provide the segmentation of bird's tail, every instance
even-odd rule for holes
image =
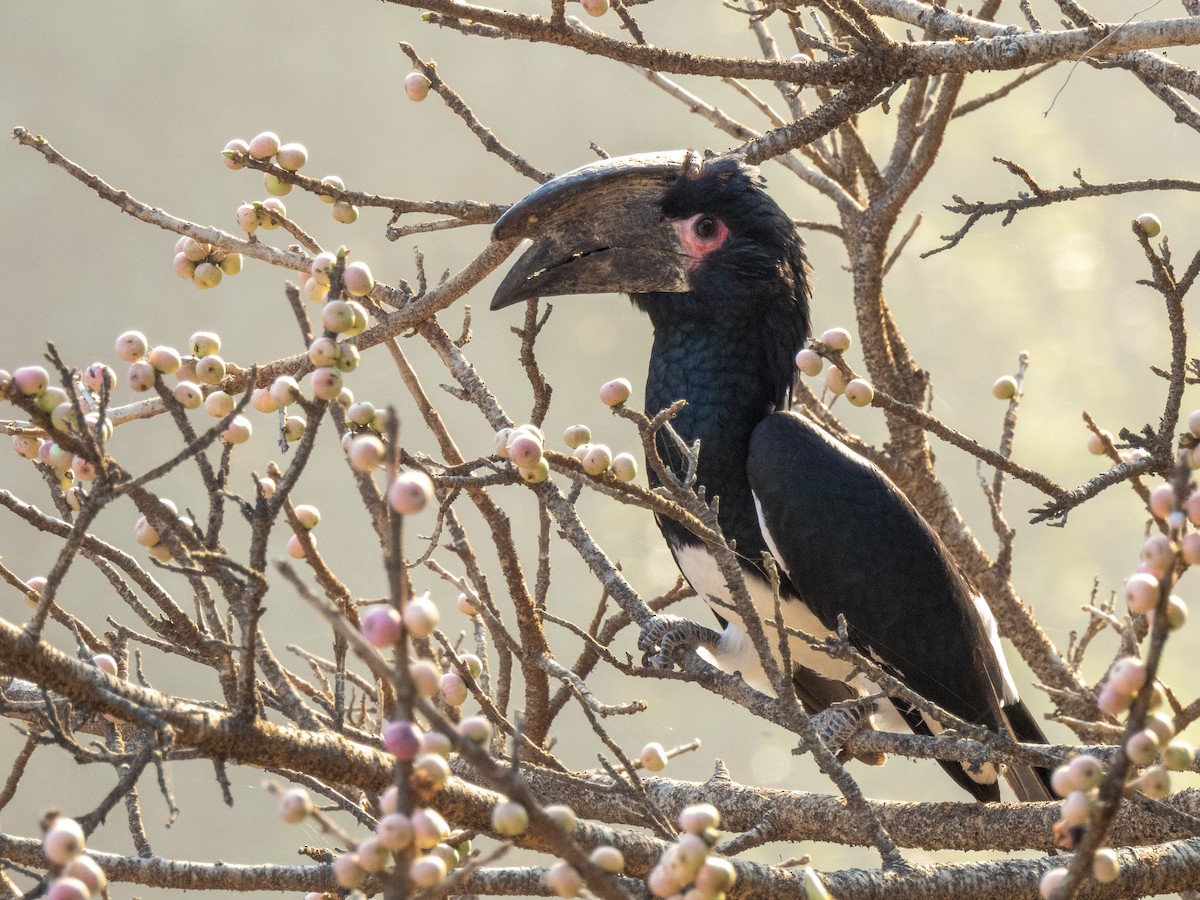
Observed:
[[[1050,770],[1027,765],[1013,764],[1005,767],[1004,777],[1020,801],[1025,802],[1047,801],[1056,799],[1050,785]],[[1003,713],[1009,726],[1009,731],[1016,740],[1025,743],[1048,743],[1047,738],[1022,700],[1003,706]]]

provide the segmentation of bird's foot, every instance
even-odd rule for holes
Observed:
[[[838,753],[844,744],[868,722],[871,715],[877,712],[876,698],[868,696],[835,703],[816,715],[812,716],[811,720],[822,742],[834,753]]]
[[[638,649],[643,651],[643,666],[669,669],[679,653],[685,650],[694,651],[700,647],[713,648],[721,636],[715,631],[683,617],[668,615],[657,615],[643,626],[638,641]]]

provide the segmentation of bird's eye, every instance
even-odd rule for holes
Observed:
[[[707,216],[701,216],[695,222],[693,229],[696,236],[703,240],[710,240],[716,237],[719,232],[719,226],[714,218]]]

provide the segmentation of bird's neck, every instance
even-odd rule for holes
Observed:
[[[651,313],[655,331],[646,386],[646,409],[650,416],[681,398],[688,402],[671,424],[688,445],[697,440],[701,441],[701,482],[715,487],[719,469],[744,477],[745,456],[751,433],[762,419],[785,404],[792,379],[791,350],[781,347],[779,337],[748,327],[723,325],[709,321],[665,321]],[[664,459],[681,473],[685,462],[677,452],[665,452]],[[660,452],[670,451],[670,444],[660,439]]]

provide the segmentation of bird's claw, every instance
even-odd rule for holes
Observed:
[[[642,665],[647,667],[669,669],[677,655],[686,650],[694,651],[700,647],[713,647],[720,637],[715,631],[683,617],[670,615],[657,615],[643,626],[638,641],[638,649],[643,651]]]
[[[811,720],[821,740],[830,751],[837,753],[848,740],[863,727],[878,709],[875,697],[860,697],[833,704],[818,714],[813,716]]]

